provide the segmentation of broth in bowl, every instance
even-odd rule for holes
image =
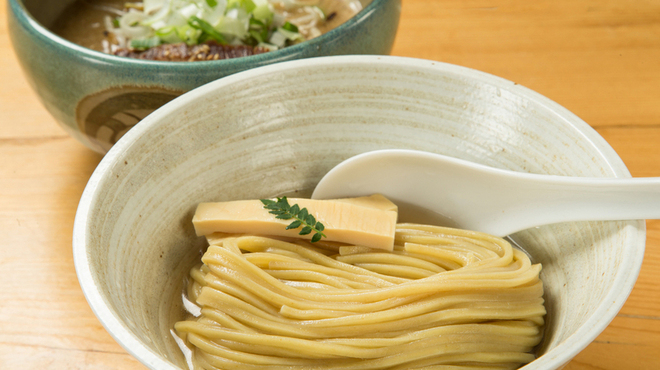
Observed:
[[[70,41],[90,49],[120,56],[143,59],[169,61],[197,61],[225,59],[259,54],[279,49],[317,37],[337,27],[358,13],[370,0],[148,0],[141,2],[128,2],[124,0],[77,0],[68,7],[55,22],[52,28],[53,32]]]

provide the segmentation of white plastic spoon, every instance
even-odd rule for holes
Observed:
[[[560,222],[647,219],[660,219],[660,178],[614,178],[572,177],[531,174],[497,169],[467,161],[431,153],[411,150],[379,150],[361,154],[348,159],[336,166],[322,178],[312,194],[313,199],[327,199],[367,195],[381,193],[394,202],[426,209],[441,215],[453,221],[453,226],[484,232],[498,236],[506,236],[525,229]]]

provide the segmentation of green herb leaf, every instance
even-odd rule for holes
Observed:
[[[268,206],[276,203],[276,202],[270,199],[260,199],[260,200],[264,206]],[[265,208],[269,209],[266,207],[265,207]]]
[[[301,226],[302,224],[302,222],[298,220],[297,220],[295,221],[294,221],[289,225],[285,228],[288,230],[291,229],[295,229]]]
[[[293,204],[295,205],[291,206],[290,213],[294,214],[298,214],[302,213],[298,204]]]
[[[218,3],[217,2],[216,0],[206,0],[206,3],[212,8],[216,7]]]
[[[323,232],[324,226],[321,222],[317,222],[314,216],[310,214],[306,208],[302,208],[297,204],[290,206],[286,197],[279,198],[279,196],[276,201],[269,199],[260,199],[265,209],[269,211],[269,213],[275,215],[276,218],[284,220],[295,219],[284,229],[296,229],[302,226],[302,228],[298,235],[307,235],[314,232],[311,241],[313,243],[321,240],[321,238],[326,236]]]

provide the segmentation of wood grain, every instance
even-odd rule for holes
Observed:
[[[517,82],[558,102],[592,125],[620,155],[634,176],[660,176],[660,2],[647,0],[538,0],[534,1],[492,0],[403,0],[402,15],[393,54],[457,64],[481,70]],[[7,35],[6,0],[0,0],[0,270],[0,369],[145,369],[107,334],[88,306],[78,284],[72,259],[71,236],[77,203],[87,181],[101,158],[68,136],[44,109],[22,74]],[[660,237],[660,221],[648,221],[648,234],[645,259],[636,286],[620,313],[601,335],[567,366],[566,370],[660,369]]]

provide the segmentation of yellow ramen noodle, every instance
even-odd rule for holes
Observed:
[[[191,270],[187,296],[202,309],[196,315],[175,324],[176,331],[190,349],[193,366],[200,369],[513,369],[533,360],[532,350],[541,340],[544,320],[543,287],[539,277],[540,265],[532,264],[524,253],[515,249],[505,240],[485,234],[455,229],[413,224],[398,224],[393,252],[321,241],[313,244],[303,240],[284,241],[264,237],[220,235],[208,238],[211,244],[199,265]]]

